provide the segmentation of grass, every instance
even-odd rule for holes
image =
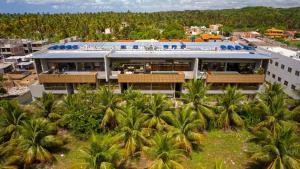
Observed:
[[[249,160],[245,152],[249,145],[245,142],[250,138],[250,134],[246,130],[236,131],[232,131],[214,130],[206,133],[206,137],[203,143],[203,150],[201,151],[193,152],[192,156],[187,160],[183,163],[186,169],[213,169],[216,161],[223,161],[224,165],[229,169],[242,169],[246,168],[246,165]],[[58,169],[73,169],[75,163],[81,163],[81,154],[80,150],[84,147],[88,146],[87,141],[83,141],[78,139],[67,132],[62,135],[67,139],[68,143],[65,145],[65,151],[54,154],[57,160],[51,168]],[[65,156],[61,156],[62,153]]]
[[[250,137],[250,133],[245,130],[239,131],[229,131],[218,130],[214,131],[206,132],[206,138],[203,142],[203,151],[197,152],[193,152],[191,158],[185,162],[184,161],[184,166],[189,169],[213,169],[215,165],[216,161],[223,161],[223,165],[228,168],[233,169],[242,169],[246,168],[246,165],[249,160],[245,152],[248,146],[246,142]]]

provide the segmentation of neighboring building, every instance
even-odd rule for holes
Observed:
[[[43,91],[61,94],[76,92],[78,85],[83,84],[88,84],[95,87],[110,84],[115,86],[118,93],[125,91],[129,88],[138,89],[145,93],[162,93],[172,95],[176,93],[185,92],[184,83],[189,80],[196,79],[204,79],[206,83],[211,84],[212,88],[209,92],[213,94],[218,94],[222,93],[224,88],[229,84],[238,86],[244,93],[253,94],[259,90],[260,85],[264,83],[266,75],[257,73],[259,68],[267,69],[268,60],[270,56],[263,54],[256,53],[253,48],[245,47],[245,51],[241,46],[237,44],[227,42],[200,42],[144,42],[98,42],[90,43],[78,42],[52,46],[47,50],[34,53],[32,59],[34,59],[36,71],[38,75],[39,83],[31,86],[31,90],[33,97],[40,97]]]
[[[201,37],[202,40],[207,42],[210,41],[216,42],[217,41],[222,41],[223,36],[219,35],[206,34],[202,34]]]
[[[45,48],[45,46],[49,45],[48,44],[48,40],[40,40],[38,41],[33,41],[32,44],[32,52],[36,52],[41,50]]]
[[[81,39],[77,36],[73,36],[68,38],[62,39],[58,42],[62,44],[64,43],[75,42],[79,42]]]
[[[272,59],[273,60],[270,60],[267,72],[266,80],[272,83],[276,82],[281,84],[285,87],[285,92],[290,96],[296,99],[300,99],[300,97],[296,91],[296,89],[300,87],[300,54],[299,50],[298,52],[287,49],[280,47],[268,47],[264,46],[266,47],[259,47],[260,49],[265,51],[271,53]]]
[[[23,47],[25,55],[32,53],[32,41],[31,40],[23,39],[21,40],[23,44]]]
[[[219,29],[224,26],[221,24],[212,24],[214,25],[209,25],[209,29],[210,33],[214,33],[219,34]]]
[[[277,29],[275,28],[270,28],[272,29],[267,29],[265,33],[265,35],[272,37],[283,37],[284,35],[284,30]]]
[[[0,74],[3,74],[8,73],[13,71],[14,67],[13,68],[13,63],[0,63]]]
[[[24,52],[23,45],[22,41],[18,40],[4,39],[0,39],[0,56],[3,56],[5,58],[11,56],[22,55],[26,54]]]

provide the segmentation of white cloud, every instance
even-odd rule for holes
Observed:
[[[8,3],[22,3],[30,5],[39,5],[52,7],[54,9],[71,9],[80,11],[80,9],[88,9],[111,10],[124,11],[128,10],[137,11],[148,11],[185,10],[223,9],[224,8],[235,8],[249,6],[261,6],[284,7],[289,7],[300,6],[300,0],[253,0],[249,1],[241,0],[188,0],[4,0]]]

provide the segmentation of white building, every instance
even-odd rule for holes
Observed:
[[[285,92],[290,96],[296,99],[300,99],[300,97],[297,92],[296,89],[300,88],[300,54],[299,50],[298,52],[290,50],[280,47],[268,47],[264,46],[266,47],[258,47],[270,53],[272,58],[269,63],[269,67],[268,65],[266,80],[272,83],[279,83],[283,85],[285,89]]]

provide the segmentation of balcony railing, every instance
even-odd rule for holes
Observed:
[[[118,82],[121,83],[184,83],[185,81],[185,74],[183,73],[171,73],[169,74],[119,74],[118,77]]]
[[[258,84],[266,82],[265,81],[265,75],[257,74],[248,74],[230,73],[225,73],[227,72],[219,73],[214,72],[212,73],[208,73],[206,79],[207,83],[254,83]]]
[[[52,74],[44,73],[39,74],[38,76],[40,83],[96,83],[97,79],[97,72],[65,72],[61,73],[56,73]]]

